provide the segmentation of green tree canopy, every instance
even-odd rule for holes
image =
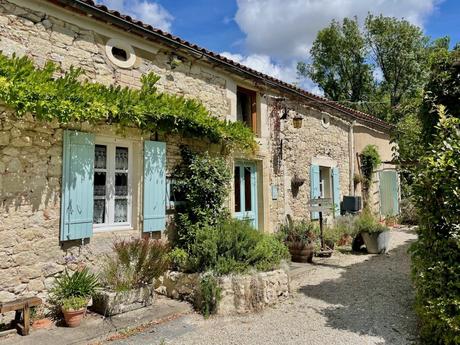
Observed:
[[[309,77],[318,84],[327,97],[372,114],[396,124],[408,109],[407,103],[413,102],[413,97],[421,97],[423,88],[427,78],[429,61],[428,57],[429,43],[429,38],[425,36],[420,28],[406,21],[391,17],[375,16],[369,14],[365,21],[364,28],[360,30],[357,19],[345,18],[341,26],[337,21],[333,21],[330,26],[319,32],[311,50],[311,63],[298,63],[298,73],[303,76]]]

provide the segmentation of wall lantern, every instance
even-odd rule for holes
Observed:
[[[303,117],[298,115],[293,118],[293,122],[294,128],[300,128],[302,127]]]

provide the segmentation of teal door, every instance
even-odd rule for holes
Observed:
[[[380,185],[380,209],[382,217],[391,216],[395,216],[399,214],[399,191],[398,176],[396,171],[392,170],[384,170],[379,173]]]
[[[234,198],[235,202],[234,213],[236,218],[249,221],[254,228],[258,228],[257,192],[257,173],[255,163],[239,162],[235,163],[234,176]]]

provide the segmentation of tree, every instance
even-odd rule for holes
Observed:
[[[359,28],[357,19],[345,18],[341,26],[335,21],[328,27],[319,32],[313,44],[311,51],[311,63],[298,63],[298,75],[309,77],[321,87],[327,97],[337,101],[349,101],[348,105],[373,114],[396,124],[408,109],[407,103],[412,104],[414,97],[420,97],[428,74],[428,60],[429,39],[425,36],[420,28],[406,21],[390,17],[367,15],[363,32]]]
[[[371,66],[365,61],[368,53],[365,40],[360,31],[356,16],[354,19],[345,18],[341,26],[335,19],[327,28],[320,30],[310,52],[312,56],[312,63],[308,65],[302,62],[298,63],[298,71],[301,75],[310,77],[314,81],[322,88],[326,96],[331,99],[337,101],[342,101],[347,100],[351,102],[357,102],[368,99],[373,87]]]
[[[423,104],[420,113],[420,119],[423,125],[423,137],[426,144],[430,143],[433,135],[436,130],[435,126],[439,119],[437,111],[439,105],[443,105],[446,109],[447,114],[456,117],[460,117],[460,45],[458,44],[453,50],[449,51],[449,40],[445,38],[442,40],[438,40],[437,44],[434,46],[430,55],[431,65],[431,69],[428,82],[425,87]]]
[[[382,80],[379,84],[380,93],[389,95],[390,103],[386,117],[390,122],[397,123],[401,113],[399,108],[404,102],[419,95],[427,78],[428,66],[427,51],[429,40],[423,33],[421,29],[405,20],[400,20],[391,17],[375,16],[369,14],[365,21],[366,35],[366,40],[371,52],[371,58],[375,66],[382,74]]]

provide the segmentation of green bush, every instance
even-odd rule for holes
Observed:
[[[86,307],[88,304],[88,299],[84,297],[70,297],[62,300],[62,309],[66,311],[76,311]]]
[[[248,222],[229,218],[215,226],[204,226],[197,231],[195,240],[190,246],[189,257],[191,266],[194,271],[202,272],[212,270],[219,274],[228,274],[234,272],[242,273],[254,268],[262,271],[276,268],[280,264],[281,260],[289,258],[289,253],[286,246],[278,240],[272,235],[265,234],[252,228]]]
[[[174,248],[168,255],[173,270],[186,271],[188,270],[189,256],[187,252],[183,249],[181,248]]]
[[[159,241],[146,239],[119,240],[113,244],[113,253],[107,256],[102,269],[101,280],[105,286],[115,291],[124,291],[145,286],[152,283],[153,279],[159,276],[167,270],[169,266],[169,247],[165,244]]]
[[[217,279],[212,273],[208,273],[203,275],[200,281],[199,290],[199,294],[195,300],[195,308],[206,318],[213,314],[217,313],[218,306],[221,299],[221,289]]]
[[[389,231],[388,227],[385,226],[379,223],[375,217],[370,210],[364,209],[360,215],[356,218],[355,223],[355,233],[358,234],[363,232],[374,233]]]
[[[400,212],[399,219],[398,219],[401,224],[410,225],[417,225],[418,223],[418,219],[417,210],[415,206],[411,200],[407,198],[406,199],[402,199],[400,203]]]
[[[224,206],[224,202],[228,195],[231,176],[229,168],[224,158],[211,156],[208,152],[202,153],[198,153],[192,152],[188,147],[181,147],[182,162],[175,168],[174,175],[176,182],[173,186],[173,192],[184,196],[184,203],[177,206],[175,218],[176,229],[178,237],[176,243],[178,246],[188,251],[188,246],[195,241],[196,233],[200,228],[210,225],[215,225],[228,216],[228,211]]]
[[[71,273],[66,269],[61,275],[57,277],[50,292],[53,304],[61,304],[65,300],[76,297],[83,298],[87,301],[91,296],[95,295],[100,287],[98,276],[90,272],[88,268],[83,268],[82,270]]]
[[[440,112],[441,118],[436,130],[430,149],[422,159],[418,167],[417,176],[413,189],[415,203],[420,215],[420,222],[418,230],[418,239],[411,248],[413,267],[413,277],[416,289],[416,309],[421,321],[421,334],[426,344],[452,345],[460,343],[460,187],[460,118],[446,118],[441,108]]]
[[[307,244],[313,242],[316,238],[319,233],[319,227],[312,222],[304,220],[299,221],[293,221],[289,223],[281,225],[279,232],[277,235],[278,238],[284,242],[299,242]]]

